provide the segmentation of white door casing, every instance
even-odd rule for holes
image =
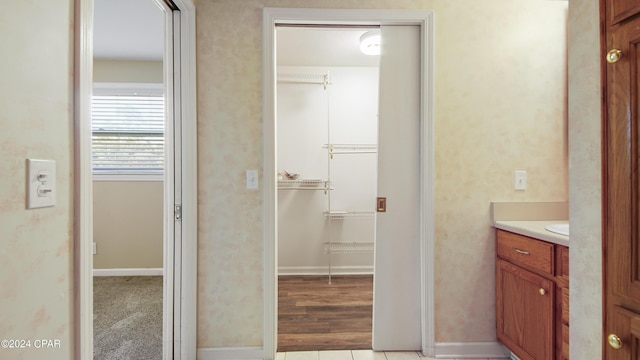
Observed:
[[[420,35],[418,26],[381,26],[381,44],[379,94],[378,147],[378,187],[377,196],[386,198],[386,211],[377,213],[376,224],[373,317],[373,350],[381,351],[421,350],[420,327],[420,236],[420,200],[417,195],[420,191],[420,51]]]
[[[174,301],[173,308],[165,311],[174,311],[173,324],[174,336],[169,335],[166,339],[173,340],[173,359],[195,359],[197,351],[196,335],[197,323],[197,159],[196,44],[195,6],[192,0],[171,0],[173,7],[173,38],[172,36],[174,107],[174,132],[173,136],[174,146],[181,151],[174,153],[174,166],[179,167],[180,171],[175,170],[173,174],[174,203],[167,206],[165,216],[181,226],[174,228],[175,239],[164,243],[171,246],[167,252],[169,256],[173,253],[173,265],[165,265],[166,269],[173,269],[173,293],[166,296],[173,296]],[[176,213],[175,205],[180,205],[179,221],[175,221]]]
[[[196,327],[197,193],[196,101],[195,92],[195,8],[191,0],[173,0],[167,3],[156,1],[167,11],[166,22],[165,86],[169,87],[167,93],[167,114],[172,114],[175,124],[167,123],[166,152],[164,223],[164,264],[163,355],[164,359],[196,359]],[[74,340],[75,344],[74,355],[76,359],[93,359],[93,336],[92,235],[93,231],[92,216],[91,112],[93,45],[93,0],[74,0],[75,16],[75,88],[74,141],[75,145],[74,166],[74,216],[76,223],[74,230],[74,269],[74,289]],[[181,219],[175,227],[175,204],[181,205]],[[178,161],[174,162],[174,155],[178,155]]]
[[[175,27],[173,11],[165,2],[154,0],[164,11],[165,24],[164,45],[165,51],[163,59],[163,75],[165,94],[165,149],[163,199],[163,300],[163,346],[162,353],[163,359],[180,359],[180,357],[174,357],[174,352],[173,341],[180,341],[180,334],[179,323],[180,313],[179,306],[181,301],[174,296],[175,290],[180,288],[180,281],[174,277],[180,273],[175,271],[174,266],[179,264],[178,253],[173,251],[174,242],[180,241],[181,221],[175,221],[173,214],[169,210],[177,203],[180,193],[179,182],[174,180],[181,176],[180,159],[180,139],[176,136],[179,132],[180,115],[179,111],[180,92],[175,90],[176,84],[180,80],[179,74],[174,74],[174,65],[179,65],[179,54],[168,50],[173,48],[173,38],[180,33]]]
[[[74,69],[74,190],[74,280],[74,359],[93,359],[93,257],[92,253],[93,231],[93,201],[91,159],[91,99],[93,80],[93,0],[74,0],[74,46],[75,50]]]
[[[264,286],[263,359],[274,359],[277,342],[277,247],[276,136],[275,90],[276,86],[275,31],[276,24],[324,24],[389,25],[416,25],[419,29],[419,87],[420,91],[419,100],[420,107],[419,126],[419,158],[417,166],[419,192],[414,194],[418,202],[419,226],[418,230],[419,268],[419,314],[415,314],[420,323],[420,347],[423,354],[429,356],[435,354],[434,305],[434,189],[433,160],[434,156],[433,125],[433,13],[428,11],[303,9],[274,8],[265,8],[263,14],[263,114],[264,192],[263,207]]]

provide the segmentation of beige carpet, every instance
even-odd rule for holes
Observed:
[[[94,360],[162,360],[162,296],[163,278],[159,276],[143,276],[139,277],[94,277]]]

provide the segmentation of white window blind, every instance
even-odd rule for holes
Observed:
[[[97,174],[139,174],[162,173],[164,166],[164,99],[162,85],[142,87],[136,84],[121,84],[117,86],[110,86],[104,85],[94,87],[94,94],[92,100],[92,131],[93,171]]]

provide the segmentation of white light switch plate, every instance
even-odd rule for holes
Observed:
[[[250,190],[256,190],[259,188],[258,183],[258,170],[246,170],[246,188]]]
[[[514,187],[515,190],[526,190],[527,182],[527,175],[526,171],[515,171],[515,177],[514,175],[515,180]]]
[[[27,159],[27,208],[30,209],[55,206],[56,202],[56,168],[54,160],[49,160]]]

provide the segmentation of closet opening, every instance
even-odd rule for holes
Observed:
[[[306,25],[281,24],[276,27],[276,167],[278,174],[277,190],[278,306],[278,352],[310,350],[345,350],[372,349],[373,284],[377,181],[379,58],[375,51],[379,49],[380,30],[378,26]]]

